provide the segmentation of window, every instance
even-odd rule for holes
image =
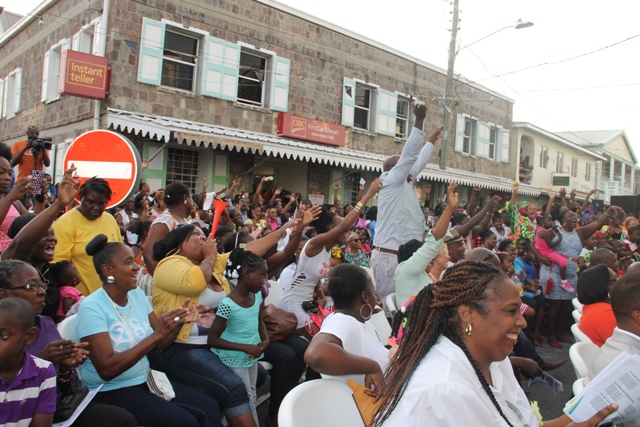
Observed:
[[[472,151],[473,142],[475,139],[475,126],[476,122],[473,120],[465,119],[464,128],[464,135],[462,151],[471,155]]]
[[[4,118],[13,118],[20,110],[22,82],[22,69],[18,68],[11,72],[4,80],[4,88],[2,102],[2,113]]]
[[[256,55],[245,52],[241,52],[240,57],[238,80],[237,101],[241,103],[260,106],[264,106],[265,92],[265,84],[267,64],[267,59]]]
[[[493,126],[490,130],[489,147],[489,151],[488,156],[491,160],[496,158],[496,147],[498,135],[498,129],[494,127]]]
[[[559,151],[557,155],[556,168],[556,172],[558,173],[562,173],[564,168],[564,153],[560,152]]]
[[[396,138],[402,139],[406,139],[408,134],[409,120],[409,100],[405,98],[398,97],[396,115]]]
[[[166,31],[164,40],[161,85],[168,86],[189,91],[194,91],[195,73],[196,69],[198,46],[198,39],[170,31]]]
[[[199,152],[196,150],[187,150],[179,148],[175,148],[169,147],[167,155],[167,167],[166,178],[167,184],[175,182],[181,182],[191,189],[194,194],[196,191],[196,185],[201,182],[202,178],[199,172]]]
[[[345,176],[345,181],[344,198],[343,205],[350,204],[355,204],[359,200],[357,200],[360,189],[359,188],[361,177],[360,173],[351,173]]]
[[[540,167],[546,169],[547,169],[549,156],[548,153],[548,149],[547,147],[541,146],[540,159]]]
[[[365,130],[370,130],[370,125],[371,97],[372,92],[370,88],[357,84],[356,83],[355,98],[354,123],[354,127]]]
[[[72,50],[95,55],[102,55],[105,54],[101,51],[99,46],[100,38],[97,33],[101,19],[99,16],[89,24],[82,27],[72,38]]]
[[[41,102],[52,102],[60,99],[59,88],[59,80],[61,57],[61,53],[69,48],[70,42],[68,38],[55,45],[47,52],[45,53],[45,57],[43,71],[43,80],[41,98]]]
[[[585,179],[586,181],[590,181],[591,179],[591,170],[592,166],[591,163],[586,163],[585,166]]]
[[[574,157],[572,158],[571,175],[573,177],[577,177],[578,175],[578,159]]]

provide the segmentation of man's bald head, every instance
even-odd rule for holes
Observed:
[[[480,261],[489,263],[495,266],[500,269],[501,267],[500,261],[497,255],[491,251],[485,248],[481,247],[477,247],[468,252],[465,256],[465,261]]]
[[[389,157],[384,161],[383,166],[383,172],[390,171],[397,163],[400,157],[400,155],[394,155]]]

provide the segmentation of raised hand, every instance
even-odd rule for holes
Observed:
[[[303,227],[307,226],[312,222],[318,219],[320,214],[322,211],[322,206],[320,205],[316,205],[311,208],[306,210],[303,214],[302,221],[302,225]]]
[[[274,194],[277,195],[281,194],[282,190],[282,187],[278,187],[274,190]]]
[[[563,186],[559,191],[559,193],[558,193],[560,197],[564,199],[566,196],[566,190]]]
[[[550,202],[553,203],[554,198],[555,200],[556,195],[555,191],[553,191],[550,187],[548,190],[547,188],[547,193],[550,199]]]
[[[457,183],[455,182],[451,182],[448,187],[447,190],[447,205],[451,207],[451,208],[455,208],[458,204],[459,202],[458,195],[455,191],[457,187]]]
[[[338,190],[340,188],[340,184],[339,183],[335,183],[333,186],[334,190]]]
[[[443,125],[441,125],[432,132],[428,139],[429,142],[434,143],[439,139],[442,137]]]
[[[16,183],[7,196],[13,201],[16,201],[21,199],[27,194],[33,191],[35,188],[31,183],[35,178],[30,175],[23,178]]]
[[[207,178],[203,178],[203,190],[206,191],[207,187],[208,189],[209,184],[207,180],[205,179]]]
[[[372,197],[379,192],[383,185],[383,181],[379,178],[377,179],[376,179],[371,183],[368,191],[367,194],[370,198]]]
[[[423,121],[426,117],[427,110],[427,106],[425,104],[419,103],[415,103],[413,109],[416,121]]]
[[[576,190],[575,188],[570,191],[570,200],[574,200],[576,195]]]
[[[58,200],[65,206],[71,202],[74,198],[76,196],[79,185],[79,181],[77,181],[71,176],[76,172],[77,168],[75,168],[73,162],[70,168],[64,172],[63,180],[58,186]]]
[[[490,211],[491,210],[495,210],[495,209],[498,205],[498,203],[502,200],[500,196],[494,195],[496,196],[491,197],[488,203]]]

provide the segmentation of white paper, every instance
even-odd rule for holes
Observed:
[[[529,380],[528,387],[539,384],[545,384],[551,388],[556,394],[558,394],[563,391],[563,384],[558,380],[545,371],[543,374],[534,378]]]
[[[214,192],[207,192],[206,195],[205,200],[202,207],[203,210],[207,210],[211,209],[216,193]]]
[[[600,410],[613,403],[617,403],[620,407],[617,411],[605,419],[617,425],[640,417],[640,356],[622,353],[599,374],[576,396],[566,403],[564,411],[575,423],[585,422]]]
[[[365,178],[361,178],[359,182],[360,185],[364,186],[366,183],[367,182],[363,179]]]
[[[88,393],[69,419],[61,423],[53,424],[53,427],[67,427],[71,426],[78,417],[95,396],[99,392],[103,385],[102,384],[92,391]]]

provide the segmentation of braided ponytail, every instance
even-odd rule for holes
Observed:
[[[386,386],[383,395],[381,404],[374,418],[374,426],[381,426],[394,410],[402,397],[411,377],[424,357],[435,344],[441,335],[447,336],[463,350],[474,367],[481,383],[502,416],[506,420],[489,387],[486,380],[469,354],[459,335],[460,326],[457,317],[457,308],[461,305],[469,306],[483,315],[488,311],[482,302],[490,298],[486,292],[488,284],[496,279],[507,279],[506,275],[491,264],[478,261],[467,261],[455,265],[446,270],[442,280],[422,289],[407,311],[408,321],[397,352],[390,362],[385,375]]]

